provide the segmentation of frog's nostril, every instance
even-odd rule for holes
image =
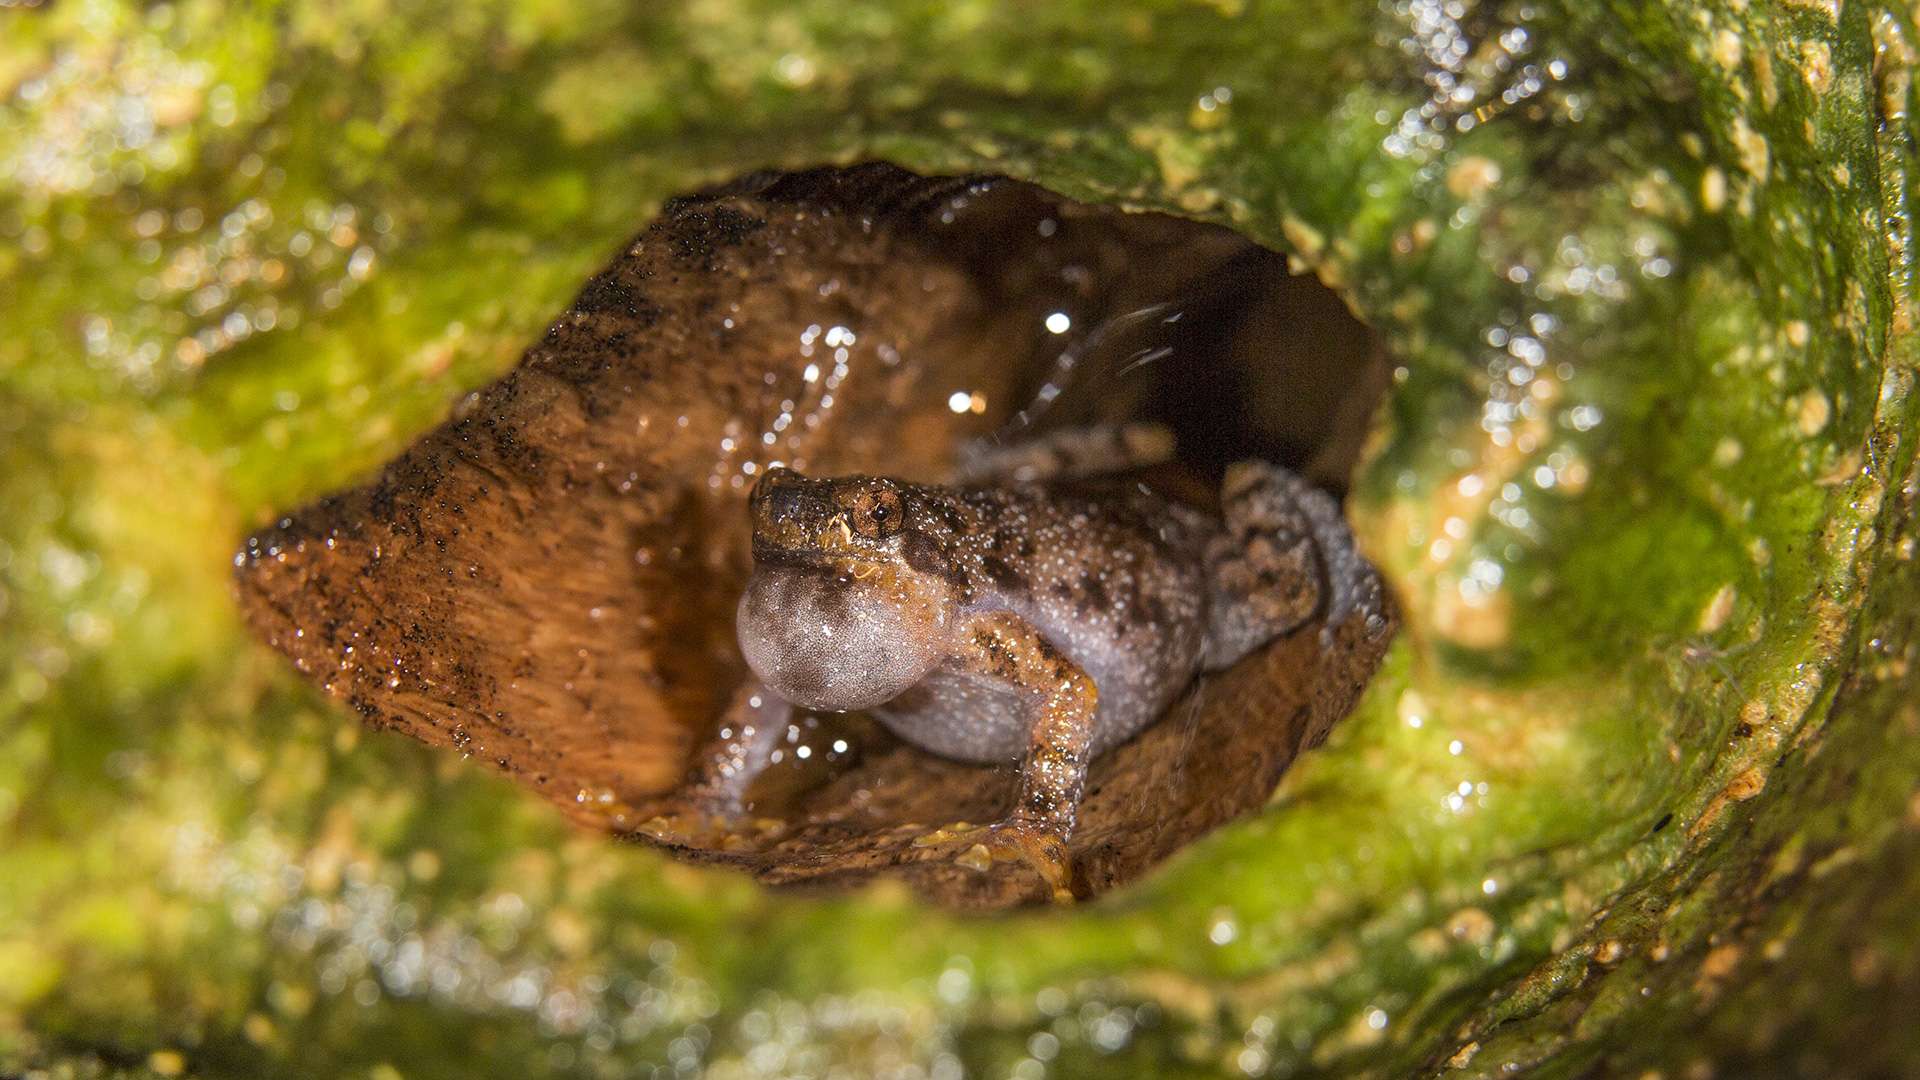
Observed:
[[[763,495],[767,512],[777,520],[790,520],[800,516],[805,507],[806,497],[804,490],[799,485],[789,482],[776,482],[769,484]]]
[[[749,498],[752,503],[771,503],[775,495],[783,489],[790,487],[793,479],[799,475],[783,466],[774,466],[765,471],[750,491]]]

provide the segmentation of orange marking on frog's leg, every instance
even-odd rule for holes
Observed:
[[[1064,833],[1072,831],[1084,789],[1097,705],[1097,692],[1092,681],[1067,661],[1061,663],[1073,673],[1045,695],[1038,706],[1021,772],[1021,785],[1011,818],[1055,824]]]
[[[1031,700],[1031,726],[1027,752],[1022,762],[1019,793],[1011,812],[998,824],[955,837],[984,845],[990,854],[1003,852],[1022,859],[1038,872],[1058,900],[1070,900],[1071,859],[1066,842],[1073,829],[1086,778],[1098,706],[1098,691],[1092,679],[1026,622],[1007,612],[975,616],[958,635],[963,650],[955,657],[957,666],[983,673],[1027,691]]]

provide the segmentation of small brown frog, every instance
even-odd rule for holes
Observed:
[[[1151,448],[1132,430],[1063,433],[1042,444],[981,456],[955,486],[929,486],[869,475],[814,479],[777,466],[765,474],[750,494],[754,569],[737,610],[738,640],[754,676],[737,694],[713,748],[698,761],[691,791],[705,811],[725,817],[742,813],[744,791],[785,736],[794,707],[828,711],[865,710],[902,738],[934,754],[975,763],[1021,762],[1017,802],[997,825],[940,829],[926,843],[1025,859],[1060,899],[1070,898],[1067,847],[1090,760],[1149,725],[1200,672],[1224,668],[1270,640],[1322,614],[1330,625],[1371,603],[1367,572],[1334,500],[1277,465],[1244,461],[1227,471],[1219,519],[1161,497],[1138,483],[1098,482],[1103,459],[1128,468]]]

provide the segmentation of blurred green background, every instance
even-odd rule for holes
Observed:
[[[1912,307],[1913,11],[1882,4],[1412,0],[1020,5],[713,1],[650,5],[356,0],[307,4],[0,0],[0,1071],[86,1076],[1173,1075],[1920,1075],[1920,825]],[[1385,337],[1401,364],[1349,510],[1407,610],[1408,627],[1360,710],[1288,778],[1265,813],[1205,839],[1146,882],[1082,908],[969,920],[884,891],[830,901],[781,895],[576,831],[496,777],[393,737],[366,735],[241,633],[226,586],[230,555],[245,530],[373,468],[501,370],[664,197],[753,169],[874,157],[930,172],[991,169],[1080,198],[1221,221],[1299,257]]]

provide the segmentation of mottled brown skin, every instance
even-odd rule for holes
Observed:
[[[982,764],[1020,760],[1021,783],[1011,811],[990,829],[953,828],[933,834],[930,846],[1016,854],[1039,870],[1058,898],[1067,895],[1067,848],[1091,759],[1147,727],[1201,670],[1221,668],[1319,613],[1328,592],[1320,545],[1351,549],[1332,502],[1275,466],[1248,463],[1229,474],[1222,521],[1170,502],[1139,486],[1061,479],[940,487],[869,476],[810,479],[784,468],[768,472],[751,496],[755,567],[737,611],[741,647],[755,676],[739,694],[714,749],[698,764],[694,791],[721,815],[739,813],[747,785],[765,765],[795,706],[824,711],[867,710],[899,736],[940,756]],[[1017,454],[1019,476],[1059,470],[1065,455]],[[1088,439],[1077,433],[1060,442],[1082,452]]]

